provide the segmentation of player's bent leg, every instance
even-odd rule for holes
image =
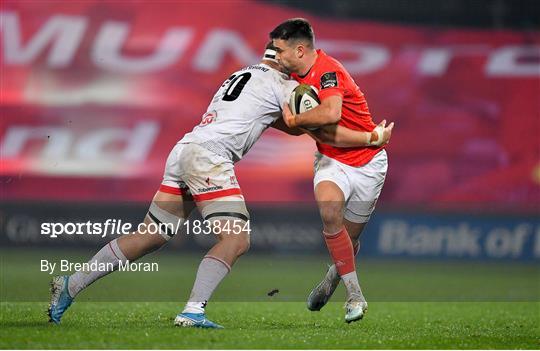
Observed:
[[[315,188],[315,194],[324,226],[324,238],[329,251],[335,265],[333,269],[331,268],[322,282],[313,289],[308,298],[308,309],[313,310],[320,310],[327,302],[335,290],[338,284],[335,278],[336,272],[343,281],[347,290],[348,301],[352,299],[361,291],[359,286],[355,268],[353,245],[346,228],[343,224],[345,194],[341,187],[336,183],[330,180],[319,181]],[[347,315],[345,320],[349,321]]]
[[[340,188],[334,183],[330,181],[322,181],[315,186],[315,194],[324,228],[323,234],[326,238],[326,233],[331,233],[338,232],[342,226],[344,195]],[[323,280],[313,288],[308,297],[307,302],[308,309],[312,311],[318,311],[325,306],[337,287],[341,279],[337,271],[335,264],[332,264],[329,268]]]
[[[193,206],[183,199],[183,195],[177,194],[170,194],[158,191],[153,200],[144,222],[145,226],[140,226],[140,230],[112,241],[107,244],[90,259],[89,263],[105,264],[106,268],[112,266],[112,270],[99,270],[87,272],[77,272],[69,276],[60,276],[54,277],[51,283],[51,298],[48,310],[49,320],[55,323],[59,323],[63,315],[72,303],[76,295],[95,281],[118,269],[120,264],[135,260],[163,246],[170,237],[164,229],[155,235],[143,228],[148,228],[148,225],[156,221],[163,222],[175,222],[177,227],[181,225],[182,219],[186,218]]]
[[[359,282],[357,290],[349,294],[345,307],[346,311],[345,320],[348,323],[354,322],[362,319],[367,311],[368,305],[360,287]],[[356,222],[348,218],[348,213],[346,210],[344,222],[345,227],[347,228],[353,244],[354,255],[356,256],[360,249],[360,236],[364,229],[367,222]],[[357,278],[356,273],[354,278]]]
[[[353,193],[345,211],[345,226],[350,230],[351,236],[355,250],[355,254],[359,253],[360,245],[360,237],[375,207],[376,200],[380,194],[380,187],[378,188],[372,184],[367,184],[364,188]],[[361,289],[357,292],[349,296],[346,305],[346,314],[345,319],[348,323],[353,321],[362,319],[368,307],[368,305]],[[378,177],[372,177],[376,179]]]
[[[356,223],[351,221],[346,218],[344,220],[344,224],[350,237],[353,244],[353,248],[356,256],[360,250],[360,237],[367,223]]]
[[[175,325],[185,327],[218,328],[223,327],[207,319],[205,312],[206,306],[214,290],[230,271],[237,259],[249,249],[249,216],[242,197],[228,197],[213,201],[207,201],[198,204],[204,219],[212,223],[212,229],[216,236],[218,241],[204,257],[200,263],[194,285],[188,301],[182,313],[178,314],[175,319]]]
[[[342,229],[343,223],[344,204],[345,198],[343,192],[337,184],[331,181],[322,181],[315,186],[315,195],[323,225],[324,231],[327,233],[334,233]]]
[[[337,271],[335,264],[332,264],[328,269],[326,274],[322,281],[314,288],[312,290],[308,298],[308,309],[312,311],[318,311],[324,307],[333,294],[341,279]],[[345,219],[344,224],[351,239],[355,256],[357,255],[360,249],[360,243],[359,239],[366,223],[355,223]]]
[[[356,244],[355,253],[358,253],[360,246],[359,238],[369,220],[381,191],[386,169],[385,155],[379,155],[382,161],[374,159],[373,166],[371,163],[364,167],[356,169],[351,173],[351,177],[358,180],[354,183],[356,189],[354,189],[345,211],[345,225],[350,231],[353,244]],[[345,319],[347,323],[362,319],[366,312],[368,307],[365,297],[360,289],[357,293],[349,295],[346,305],[346,314]],[[380,162],[384,167],[376,166]],[[378,170],[382,167],[383,171]]]
[[[131,261],[135,260],[162,247],[166,243],[174,236],[181,227],[184,221],[189,215],[195,206],[190,196],[185,194],[181,195],[174,194],[158,191],[155,195],[142,225],[139,230],[129,235],[123,236],[118,239],[118,245],[121,251],[126,258]]]

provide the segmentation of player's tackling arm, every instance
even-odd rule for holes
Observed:
[[[288,127],[294,128],[295,127],[316,127],[324,125],[337,123],[341,119],[342,99],[341,95],[332,95],[322,100],[321,104],[314,108],[298,115],[294,115],[287,104],[284,105],[283,110],[283,119]]]
[[[274,128],[284,132],[290,135],[298,136],[306,133],[306,130],[297,127],[291,128],[287,126],[282,118],[277,119],[271,126]]]
[[[388,143],[391,137],[392,131],[394,124],[393,122],[386,126],[386,120],[384,120],[371,132],[365,132],[353,130],[336,124],[324,126],[315,130],[305,130],[312,138],[321,143],[331,145],[337,147],[357,147],[380,146]]]
[[[287,127],[283,119],[279,119],[271,126],[290,135],[298,136],[303,134],[307,134],[317,142],[338,147],[357,147],[380,146],[388,143],[391,137],[392,131],[394,124],[393,122],[386,126],[386,120],[384,120],[371,132],[363,132],[350,129],[336,124],[332,125],[327,125],[314,130],[309,130],[297,127],[293,128]]]

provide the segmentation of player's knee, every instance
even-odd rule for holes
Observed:
[[[159,235],[151,235],[138,233],[134,233],[134,234],[122,237],[118,239],[122,250],[124,254],[128,259],[133,260],[141,257],[158,249],[164,245],[167,241]]]
[[[224,233],[220,235],[221,239],[227,241],[229,246],[233,249],[237,256],[241,256],[249,250],[250,246],[250,238],[248,232],[242,231],[238,233]]]
[[[343,208],[341,203],[335,202],[325,202],[320,205],[320,215],[322,220],[325,225],[334,226],[340,226],[343,221]]]
[[[147,238],[149,245],[160,247],[174,236],[179,230],[184,222],[184,219],[176,214],[171,212],[171,209],[165,209],[160,206],[153,200],[147,213],[142,231],[149,235]],[[150,237],[156,237],[153,239]]]
[[[147,239],[144,245],[143,249],[145,250],[145,254],[150,253],[160,248],[165,244],[167,243],[167,239],[166,241],[162,236],[156,235],[147,235]]]
[[[248,235],[242,235],[242,237],[239,237],[236,241],[236,248],[237,256],[241,256],[242,255],[248,251],[250,247],[250,240]]]

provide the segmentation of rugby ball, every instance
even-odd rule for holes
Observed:
[[[292,113],[296,115],[310,110],[319,105],[320,101],[318,97],[318,92],[316,88],[310,85],[306,84],[299,84],[292,92],[289,101],[289,106],[292,112]]]

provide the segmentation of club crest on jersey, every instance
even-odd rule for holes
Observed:
[[[217,112],[215,111],[209,111],[211,112],[206,112],[202,117],[201,121],[200,126],[204,126],[214,122],[217,116]]]
[[[320,86],[321,84],[321,90],[327,88],[337,87],[338,85],[337,76],[336,72],[325,72],[321,77]]]

